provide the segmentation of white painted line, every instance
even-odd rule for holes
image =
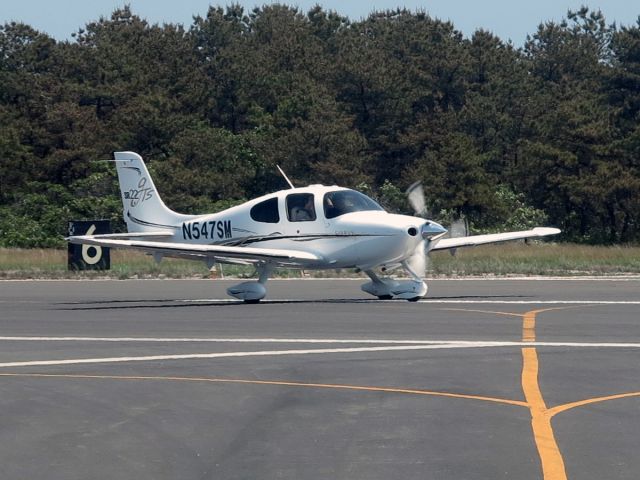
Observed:
[[[432,299],[423,299],[418,301],[418,303],[447,304],[518,304],[527,305],[550,304],[564,304],[587,305],[640,305],[640,300],[605,301],[579,300],[546,300],[542,301],[538,300],[476,300]]]
[[[198,354],[164,355],[132,357],[116,357],[58,360],[46,360],[0,363],[0,368],[9,367],[62,365],[77,364],[117,363],[128,362],[170,360],[201,359],[235,357],[272,356],[341,353],[369,352],[403,350],[417,350],[451,348],[464,348],[488,346],[494,346],[490,343],[476,342],[476,345],[449,344],[439,345],[420,345],[377,347],[345,348],[325,349],[295,350],[256,351],[242,352],[231,352]]]
[[[425,281],[483,281],[589,281],[640,281],[640,276],[636,272],[617,275],[583,275],[577,274],[573,276],[489,276],[431,277]],[[157,282],[161,281],[184,282],[234,282],[242,279],[234,277],[227,277],[223,279],[189,278],[134,278],[120,279],[103,277],[105,278],[64,278],[4,279],[0,279],[0,282],[13,282],[17,283],[38,282],[89,282],[93,283],[102,282]],[[295,278],[273,278],[269,282],[310,281],[348,281],[352,282],[361,281],[366,281],[367,277],[337,277],[305,278],[297,277]],[[408,277],[394,277],[400,279]]]
[[[640,343],[573,342],[526,342],[457,340],[379,339],[324,339],[302,338],[173,338],[151,337],[80,337],[68,336],[64,337],[52,336],[0,336],[0,341],[81,342],[143,343],[279,343],[286,344],[290,343],[297,344],[369,344],[392,345],[445,345],[476,346],[573,346],[586,347],[590,346],[605,347],[609,346],[620,347],[633,347],[640,346]]]
[[[640,281],[640,275],[636,274],[624,274],[619,276],[612,275],[594,276],[596,275],[556,276],[516,276],[512,277],[506,276],[489,276],[485,277],[475,276],[452,278],[427,278],[426,281],[500,281],[609,281]]]
[[[541,346],[548,347],[632,348],[640,348],[640,343],[589,343],[567,342],[505,342],[462,341],[439,344],[394,346],[319,349],[258,351],[249,351],[197,354],[157,355],[152,356],[91,358],[79,359],[45,360],[0,363],[0,368],[13,367],[46,366],[84,364],[120,363],[150,361],[204,359],[238,357],[274,356],[320,354],[401,351],[408,351],[438,349],[505,347]]]
[[[627,343],[605,342],[521,342],[520,346],[562,347],[566,347],[609,348],[640,348],[640,343]]]
[[[439,299],[434,299],[424,298],[415,303],[448,304],[514,304],[518,305],[573,304],[596,305],[640,305],[640,300],[605,300],[601,301],[595,300],[471,300],[449,299],[445,298]],[[400,300],[377,300],[372,298],[362,299],[304,299],[266,299],[261,302],[265,304],[274,303],[329,303],[334,302],[338,303],[342,302],[347,303],[381,303],[408,304],[404,301]],[[191,303],[222,302],[233,302],[240,303],[239,300],[225,298],[221,299],[213,298],[207,299],[197,299],[167,300],[169,301]]]
[[[640,300],[605,300],[601,301],[595,300],[467,300],[440,298],[436,299],[424,298],[415,303],[440,304],[473,304],[520,305],[572,304],[597,305],[640,305]],[[271,303],[361,303],[369,304],[388,303],[407,305],[406,301],[400,300],[382,300],[371,298],[333,299],[329,298],[323,299],[310,299],[300,298],[298,299],[265,299],[261,303],[267,305]],[[231,298],[201,298],[199,299],[169,299],[162,301],[166,303],[176,302],[187,303],[217,303],[244,304],[239,300]],[[39,304],[48,303],[44,301],[0,300],[0,303],[22,304],[27,303]],[[129,303],[139,303],[143,304],[151,302],[157,303],[157,300],[149,300],[141,299],[139,300],[130,300]],[[86,302],[77,302],[68,304],[76,306],[86,305]],[[104,304],[109,304],[113,302],[105,301]],[[118,300],[114,300],[113,303],[118,303]]]
[[[424,344],[438,344],[465,343],[465,341],[460,342],[448,340],[410,340],[388,339],[329,339],[291,338],[192,338],[132,337],[79,337],[69,336],[65,337],[47,336],[0,336],[0,341],[52,341],[75,342],[133,342],[148,343],[199,342],[226,343],[299,343],[322,344],[405,344],[421,345]]]
[[[420,346],[425,345],[441,345],[467,347],[477,346],[482,347],[489,346],[493,347],[512,346],[559,346],[582,347],[601,347],[634,348],[639,347],[640,343],[583,342],[532,342],[510,341],[444,340],[394,339],[334,339],[300,338],[193,338],[186,337],[174,338],[150,337],[81,337],[67,336],[63,337],[55,336],[0,336],[0,341],[85,342],[145,343],[282,343],[325,344],[368,344]],[[310,350],[310,352],[320,352],[320,350]],[[400,349],[405,347],[396,347]]]
[[[220,298],[218,299],[181,299],[167,300],[169,301],[190,303],[191,302],[197,303],[204,302],[219,302],[238,303],[242,303],[244,301],[233,298]],[[279,300],[269,299],[267,300],[263,300],[263,302],[273,301],[281,302],[296,301],[291,299]]]

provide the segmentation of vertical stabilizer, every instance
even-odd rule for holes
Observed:
[[[160,230],[167,231],[174,231],[179,228],[182,222],[195,216],[183,215],[170,210],[163,202],[140,155],[133,152],[114,152],[122,198],[124,219],[127,225],[128,232],[151,232]]]

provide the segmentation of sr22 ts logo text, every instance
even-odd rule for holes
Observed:
[[[138,189],[131,189],[124,192],[124,197],[126,200],[130,200],[130,206],[135,207],[145,201],[150,199],[153,195],[153,189],[149,188],[144,188],[147,182],[147,178],[143,176],[138,183]]]

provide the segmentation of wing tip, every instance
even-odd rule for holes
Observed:
[[[534,227],[533,232],[538,236],[542,236],[555,235],[561,233],[561,230],[557,228],[551,227]]]

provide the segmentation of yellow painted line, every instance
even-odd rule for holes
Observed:
[[[631,392],[629,393],[617,394],[608,396],[598,397],[591,398],[556,406],[548,410],[549,417],[552,417],[558,414],[566,411],[572,409],[584,406],[591,404],[614,400],[626,398],[636,397],[640,397],[640,392]]]
[[[335,384],[326,384],[280,381],[252,380],[197,377],[175,377],[153,376],[127,376],[105,375],[59,374],[15,373],[0,373],[0,377],[58,378],[79,379],[100,379],[123,380],[157,380],[191,382],[228,383],[243,384],[266,385],[336,389],[363,391],[393,393],[435,396],[484,401],[523,407],[527,407],[526,403],[521,401],[499,398],[423,390],[386,387],[362,386]]]
[[[535,342],[536,340],[535,325],[536,327],[536,316],[539,311],[529,311],[523,315],[522,338],[522,342]]]
[[[567,480],[563,459],[557,444],[551,424],[551,419],[539,386],[538,377],[539,368],[536,348],[522,348],[523,361],[522,380],[522,387],[531,413],[534,438],[541,461],[544,480]]]
[[[522,331],[522,342],[536,342],[536,334],[535,330],[536,324],[536,317],[538,313],[554,310],[569,308],[572,307],[557,307],[553,308],[549,308],[529,311],[522,315],[523,319]]]
[[[531,421],[534,438],[542,466],[544,480],[566,480],[567,478],[563,459],[556,441],[551,423],[552,416],[546,406],[539,384],[539,365],[536,347],[522,347],[523,360],[522,377],[522,388],[531,413],[532,421]],[[578,307],[569,307],[554,307],[529,311],[523,315],[522,336],[522,342],[536,342],[536,315],[543,312]]]
[[[561,310],[573,308],[579,308],[587,305],[576,305],[574,306],[570,306],[554,307],[535,310],[530,311],[526,312],[522,315],[523,319],[523,325],[522,342],[536,342],[536,334],[535,330],[536,326],[536,318],[537,314],[549,311],[557,310]]]
[[[510,312],[495,311],[491,311],[472,309],[450,308],[444,308],[440,310],[451,311],[457,311],[477,313],[493,314],[500,315],[510,316],[523,317],[523,314],[516,313]]]

